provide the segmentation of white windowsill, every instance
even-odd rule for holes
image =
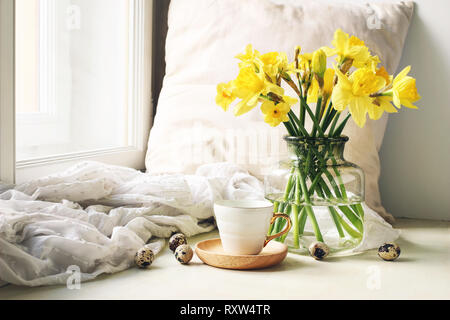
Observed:
[[[0,289],[0,299],[252,299],[426,299],[448,299],[450,295],[450,239],[449,234],[450,222],[399,219],[396,227],[402,230],[402,237],[396,242],[401,246],[402,252],[400,258],[395,262],[386,262],[377,257],[375,250],[349,257],[331,259],[319,263],[309,257],[289,254],[285,261],[278,266],[264,270],[246,271],[235,271],[218,269],[202,264],[196,256],[189,266],[179,265],[167,247],[157,256],[152,269],[146,270],[130,269],[120,273],[111,275],[103,275],[96,280],[82,284],[81,290],[69,290],[62,286],[31,288],[8,286]],[[367,285],[370,269],[379,268],[381,280],[379,289],[370,289]],[[195,237],[189,241],[192,245],[201,240],[216,237],[217,231]]]

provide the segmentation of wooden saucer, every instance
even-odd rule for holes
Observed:
[[[278,264],[284,260],[288,251],[288,247],[284,244],[274,241],[269,242],[260,254],[256,255],[234,255],[225,253],[222,246],[220,239],[211,239],[209,240],[205,240],[198,243],[195,250],[198,257],[206,264],[220,268],[240,270],[259,269],[270,267]]]

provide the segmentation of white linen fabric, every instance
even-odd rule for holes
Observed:
[[[171,2],[169,14],[169,28],[166,44],[166,73],[154,123],[150,136],[146,164],[149,173],[194,173],[198,166],[206,163],[228,161],[239,165],[258,177],[264,176],[274,162],[286,156],[287,148],[281,137],[287,133],[282,125],[274,129],[264,123],[261,111],[256,108],[251,112],[237,119],[230,112],[226,113],[215,104],[216,84],[234,79],[238,73],[237,60],[232,57],[242,52],[247,44],[251,44],[262,53],[273,51],[285,51],[292,61],[295,45],[301,45],[303,52],[310,52],[325,45],[330,46],[335,30],[339,28],[348,33],[360,37],[374,54],[378,54],[389,73],[394,73],[398,66],[413,11],[413,2],[386,3],[382,2],[359,3],[338,1],[282,0],[179,0]],[[361,166],[366,175],[366,203],[387,220],[393,222],[393,217],[382,207],[378,184],[380,172],[380,162],[378,152],[381,146],[387,122],[387,115],[377,121],[371,121],[361,130],[351,121],[344,132],[350,138],[345,155],[346,159]],[[295,96],[292,91],[287,90],[288,95]]]
[[[70,268],[75,265],[81,272],[80,281],[92,280],[100,274],[118,272],[133,266],[135,252],[149,241],[156,254],[164,248],[165,239],[175,232],[184,232],[188,237],[215,229],[212,209],[214,200],[227,199],[263,199],[263,187],[260,181],[246,171],[232,164],[222,163],[201,166],[194,175],[151,175],[130,169],[93,162],[83,162],[63,172],[21,185],[0,195],[0,281],[25,286],[35,286],[65,284],[71,275]],[[400,234],[373,211],[366,207],[365,236],[357,250],[365,250],[377,247],[386,241],[394,241]]]

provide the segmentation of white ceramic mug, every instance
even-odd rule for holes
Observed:
[[[284,234],[290,230],[291,226],[291,222],[289,216],[279,213],[273,213],[273,204],[267,201],[247,200],[221,200],[214,203],[214,211],[223,248],[226,253],[237,255],[255,255],[259,254],[268,242]],[[274,223],[277,218],[282,218],[287,221],[285,229],[279,233],[271,236],[267,236],[270,225]]]

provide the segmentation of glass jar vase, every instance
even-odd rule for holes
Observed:
[[[364,212],[361,204],[364,200],[364,174],[361,168],[356,165],[345,160],[343,156],[345,145],[349,138],[345,136],[334,138],[325,137],[319,138],[310,138],[288,136],[284,138],[288,146],[288,158],[278,163],[265,178],[265,195],[268,200],[274,203],[274,211],[290,215],[293,225],[290,232],[277,240],[287,244],[291,253],[306,253],[312,242],[322,242],[328,245],[331,255],[345,255],[352,254],[353,249],[361,242],[364,231],[363,223],[364,219]],[[280,219],[268,232],[273,235],[283,229],[283,223]]]

